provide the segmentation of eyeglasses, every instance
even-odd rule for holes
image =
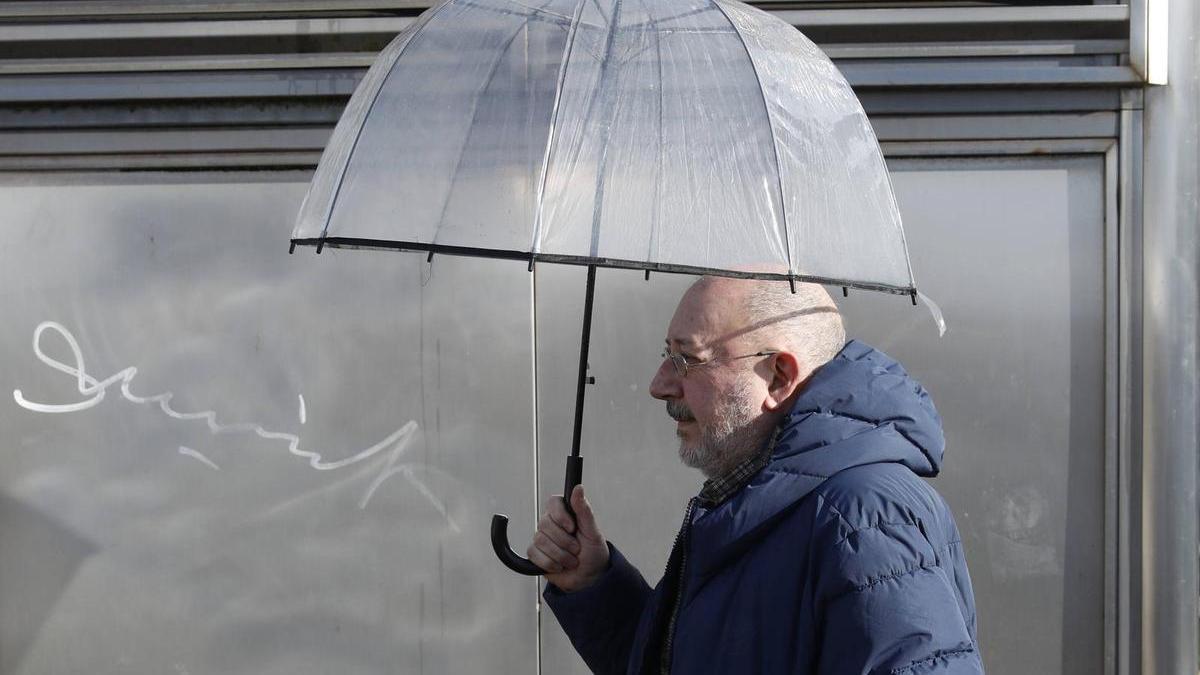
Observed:
[[[669,359],[671,362],[677,375],[682,378],[687,376],[688,368],[696,368],[724,361],[767,356],[778,354],[780,352],[776,350],[769,350],[761,351],[751,354],[721,358],[714,358],[702,361],[693,361],[689,362],[687,357],[679,353],[673,353],[664,348],[661,355],[663,359]]]

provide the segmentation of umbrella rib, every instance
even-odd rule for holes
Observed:
[[[620,81],[622,68],[613,66],[613,54],[620,17],[622,0],[616,0],[613,6],[601,69],[598,93],[606,96],[607,107],[604,122],[601,126],[602,140],[600,144],[600,160],[596,175],[596,185],[593,206],[592,228],[590,250],[591,256],[597,256],[599,249],[599,230],[601,215],[603,211],[607,163],[611,130],[616,114],[616,93],[612,91]],[[615,83],[608,82],[609,77],[615,78]],[[589,114],[585,121],[591,119],[589,105]],[[610,84],[609,88],[604,87],[606,83]]]
[[[651,20],[654,35],[656,75],[658,87],[658,124],[657,128],[658,142],[658,162],[654,185],[654,204],[651,222],[651,229],[648,243],[647,260],[654,260],[657,256],[659,229],[661,221],[662,201],[661,196],[663,176],[665,172],[664,121],[665,91],[664,93],[662,66],[662,34],[657,30],[657,21]],[[649,16],[649,8],[642,2]]]
[[[738,29],[736,25],[722,6],[720,0],[713,0],[714,7],[721,12],[742,44],[755,77],[770,135],[772,152],[776,174],[776,179],[780,200],[780,212],[782,219],[783,235],[785,252],[788,262],[788,274],[789,280],[795,278],[793,261],[790,249],[786,200],[783,189],[782,170],[779,159],[778,144],[772,118],[756,63],[744,37]]]
[[[642,28],[648,26],[654,26],[656,30],[663,30],[673,32],[680,30],[669,27],[661,28],[663,22],[674,21],[680,19],[705,13],[709,10],[705,8],[697,8],[661,19],[650,19],[647,21],[629,25],[627,28],[632,30]],[[710,31],[696,29],[694,30],[688,30],[683,32],[712,32]]]
[[[571,23],[568,29],[568,34],[557,78],[549,130],[539,178],[536,196],[534,231],[530,249],[535,255],[540,249],[540,242],[543,223],[543,211],[546,185],[550,158],[554,148],[562,95],[565,82],[566,71],[583,8],[586,0],[579,0]]]
[[[525,4],[516,0],[508,0],[510,3],[529,10],[532,12],[543,14],[559,19],[564,23],[569,24],[571,17],[563,14],[546,9],[545,6],[540,8]]]
[[[456,0],[455,4],[459,7],[467,7],[504,16],[516,16],[523,17],[532,21],[536,21],[563,26],[569,26],[571,17],[541,8],[534,7],[515,0],[506,0],[510,4],[527,10],[531,13],[525,13],[495,6],[491,6],[465,0]]]
[[[604,21],[607,27],[611,28],[612,26],[610,17],[606,16],[603,10],[600,6],[598,0],[591,0],[592,4],[596,7],[597,12]]]
[[[899,229],[901,244],[904,251],[904,258],[908,272],[909,281],[912,288],[912,297],[915,305],[917,294],[917,290],[910,257],[907,244],[907,238],[903,226],[898,206],[895,201],[895,191],[892,183],[890,171],[887,170],[885,162],[883,174],[888,186],[888,194],[891,198],[892,206],[896,213],[897,219],[901,221]],[[881,162],[883,161],[882,156],[882,149],[877,149]],[[874,136],[874,132],[872,128],[872,136]],[[878,145],[877,138],[875,143]]]
[[[412,26],[409,38],[399,50],[387,73],[381,78],[379,87],[374,94],[363,116],[363,122],[358,126],[353,142],[345,160],[340,167],[337,179],[326,213],[320,239],[326,239],[333,211],[342,187],[348,167],[351,162],[371,112],[377,102],[385,84],[399,62],[404,53],[416,38],[418,33],[434,19],[444,8],[450,4],[451,0],[444,0],[441,4],[430,10]]]

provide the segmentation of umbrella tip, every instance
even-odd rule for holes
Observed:
[[[911,302],[913,306],[916,306],[918,297],[915,287],[910,293]]]
[[[789,281],[790,289],[792,294],[796,294],[796,283],[794,277],[789,276],[788,281]]]
[[[843,285],[842,289],[843,293],[843,297],[848,297],[848,287]]]
[[[324,244],[324,238],[319,239],[316,248],[316,254],[321,254]]]
[[[294,254],[295,247],[296,245],[294,241],[291,241],[289,247],[289,255]]]
[[[649,281],[650,275],[650,271],[651,270],[648,269],[644,270],[644,279],[645,281]]]

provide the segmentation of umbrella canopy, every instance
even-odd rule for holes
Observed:
[[[852,90],[827,57],[791,25],[733,0],[450,0],[429,9],[381,53],[352,98],[324,152],[292,236],[293,244],[400,249],[681,272],[788,279],[915,294],[901,222],[877,140]]]

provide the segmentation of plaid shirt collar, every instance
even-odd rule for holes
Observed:
[[[726,501],[748,484],[752,478],[768,464],[772,455],[781,429],[777,428],[763,450],[740,463],[724,475],[706,480],[697,498],[703,505],[711,508],[719,505]]]

